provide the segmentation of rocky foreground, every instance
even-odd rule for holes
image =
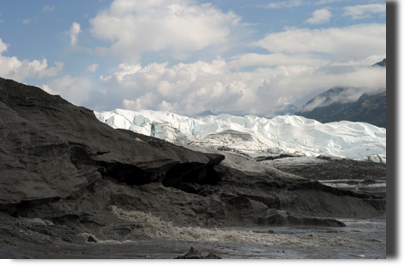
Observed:
[[[80,252],[80,245],[99,253],[99,248],[90,245],[105,242],[121,242],[147,239],[158,236],[161,232],[155,231],[155,223],[169,224],[171,230],[177,227],[202,227],[310,225],[328,227],[345,226],[335,218],[370,218],[385,215],[385,192],[363,192],[326,185],[318,180],[338,177],[316,177],[327,172],[338,172],[343,163],[352,165],[356,162],[340,162],[323,158],[324,164],[316,162],[312,165],[284,163],[279,165],[279,158],[267,158],[255,160],[236,154],[195,147],[174,144],[125,130],[116,130],[98,121],[91,110],[73,105],[59,97],[50,95],[39,88],[0,78],[0,258],[89,257]],[[361,162],[350,174],[356,179],[385,180],[385,165],[371,162]]]

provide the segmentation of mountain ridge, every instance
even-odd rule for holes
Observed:
[[[386,128],[386,88],[381,88],[377,90],[370,90],[366,88],[348,87],[334,87],[316,96],[310,100],[294,114],[297,115],[317,120],[323,123],[339,121],[344,120],[356,122],[364,122],[372,124],[376,126]],[[381,61],[376,63],[371,67],[381,67],[386,68],[386,58]]]

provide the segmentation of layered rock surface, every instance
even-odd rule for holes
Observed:
[[[125,130],[116,130],[96,119],[94,113],[86,108],[74,106],[58,96],[52,96],[40,89],[0,78],[0,208],[1,254],[3,248],[19,250],[30,245],[49,246],[53,244],[83,244],[93,242],[133,240],[161,234],[150,215],[176,226],[200,226],[204,227],[262,225],[304,225],[343,226],[341,222],[327,217],[373,217],[384,213],[385,197],[375,194],[362,194],[330,187],[280,170],[272,165],[265,165],[244,156],[215,150],[174,144],[155,138]]]

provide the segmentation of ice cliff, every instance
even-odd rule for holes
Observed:
[[[369,160],[386,163],[386,129],[374,126],[367,123],[342,121],[323,124],[317,121],[298,116],[276,116],[271,119],[249,115],[243,117],[224,114],[216,116],[208,116],[196,119],[164,111],[141,110],[135,111],[117,109],[112,111],[102,112],[94,112],[98,119],[114,128],[126,129],[149,136],[151,136],[172,142],[246,154],[252,157],[285,153],[296,154],[310,156],[329,155],[359,160]]]

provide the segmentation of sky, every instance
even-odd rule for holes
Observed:
[[[133,110],[148,109],[174,112],[181,115],[194,116],[205,111],[238,115],[254,115],[271,117],[289,103],[300,108],[315,96],[333,87],[354,87],[366,92],[377,91],[386,87],[386,68],[369,67],[386,57],[386,2],[378,0],[285,0],[281,1],[215,0],[88,0],[55,1],[51,0],[1,0],[0,5],[0,76],[39,87],[51,94],[57,94],[72,103],[98,111],[112,110],[117,108]]]

